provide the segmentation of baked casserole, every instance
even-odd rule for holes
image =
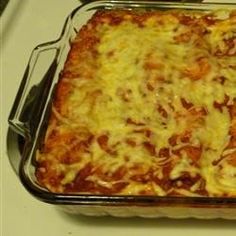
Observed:
[[[132,11],[126,10],[98,10],[88,22],[82,27],[73,41],[53,98],[51,113],[43,143],[37,151],[36,158],[36,176],[39,184],[52,192],[69,194],[118,195],[183,196],[236,197],[236,10],[202,11],[168,10],[145,11],[141,10]]]

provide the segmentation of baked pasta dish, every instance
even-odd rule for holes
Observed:
[[[203,11],[173,10],[158,11],[100,10],[83,26],[71,43],[71,48],[58,82],[52,104],[52,109],[43,143],[36,153],[36,176],[39,184],[52,192],[60,193],[110,195],[190,196],[225,197],[236,197],[236,10]]]

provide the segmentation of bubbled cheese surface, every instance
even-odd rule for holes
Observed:
[[[168,195],[173,191],[181,195],[198,196],[202,194],[197,191],[202,180],[205,184],[205,190],[209,196],[236,196],[236,165],[222,154],[227,151],[235,158],[236,146],[228,148],[232,133],[232,124],[235,119],[230,112],[230,107],[235,106],[236,92],[236,55],[225,54],[225,37],[232,39],[236,45],[236,23],[230,19],[230,15],[224,15],[225,19],[209,26],[203,25],[209,30],[203,36],[199,36],[190,30],[193,36],[179,42],[180,35],[188,34],[190,28],[195,26],[182,24],[176,15],[166,13],[160,26],[159,18],[154,15],[145,18],[142,27],[131,20],[132,16],[115,25],[105,21],[97,26],[96,35],[100,40],[95,47],[97,55],[93,62],[97,65],[92,79],[80,78],[73,79],[72,83],[75,88],[66,99],[64,105],[68,107],[66,117],[58,113],[59,120],[65,119],[67,124],[60,123],[58,129],[62,133],[69,127],[86,127],[94,137],[89,146],[89,152],[79,154],[79,164],[65,164],[61,185],[64,186],[74,180],[78,174],[88,163],[92,163],[108,176],[109,182],[98,174],[86,177],[86,181],[91,181],[108,189],[118,182],[129,183],[118,193],[123,194],[139,194],[146,191],[161,196]],[[138,173],[147,176],[152,170],[152,175],[164,182],[166,173],[164,167],[166,162],[169,166],[169,179],[174,181],[179,179],[175,186],[166,189],[152,179],[148,182],[138,182],[132,177]],[[186,145],[197,148],[201,153],[197,161],[193,161],[190,154],[185,150]],[[200,176],[191,186],[186,187],[182,181],[181,176],[187,172],[191,179]],[[109,178],[120,168],[125,166],[126,170],[120,180]],[[174,145],[169,141],[175,136],[181,137],[189,133],[187,142],[178,138]],[[107,137],[106,148],[99,144],[98,139],[102,135]],[[162,149],[168,149],[168,158],[159,154]],[[38,154],[38,161],[47,154]],[[218,57],[217,51],[222,50]],[[218,108],[215,104],[222,104]],[[131,144],[126,140],[132,140]],[[56,107],[54,113],[58,112]]]

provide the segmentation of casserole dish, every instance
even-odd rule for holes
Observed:
[[[52,104],[52,98],[57,92],[57,84],[66,61],[69,50],[73,41],[81,27],[87,23],[95,13],[101,10],[112,11],[117,10],[121,11],[126,10],[133,11],[138,10],[142,10],[154,12],[156,10],[172,10],[180,9],[190,11],[194,10],[207,11],[225,8],[232,9],[236,8],[235,4],[188,4],[156,2],[106,2],[101,1],[88,4],[74,10],[68,18],[63,30],[62,35],[59,40],[52,42],[40,45],[36,47],[32,54],[9,118],[10,128],[8,142],[10,156],[19,154],[14,153],[12,140],[18,140],[14,132],[24,137],[20,139],[23,147],[19,167],[19,175],[22,182],[29,192],[39,199],[49,203],[56,204],[60,207],[69,212],[76,213],[81,213],[89,215],[104,215],[108,214],[116,216],[135,216],[158,217],[164,216],[173,217],[192,217],[211,218],[218,217],[235,219],[236,201],[235,197],[218,196],[178,196],[172,195],[168,196],[136,195],[132,194],[128,195],[118,194],[118,195],[83,193],[60,192],[49,191],[44,187],[39,182],[35,175],[37,163],[35,156],[36,151],[40,149],[43,142]]]

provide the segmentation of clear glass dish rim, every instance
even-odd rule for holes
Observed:
[[[125,195],[104,195],[82,194],[61,194],[50,192],[39,187],[34,183],[30,179],[24,171],[25,164],[29,157],[22,157],[20,165],[20,169],[19,173],[21,181],[27,190],[33,195],[40,200],[52,204],[75,205],[96,205],[103,206],[101,205],[116,206],[166,206],[176,206],[197,208],[202,207],[236,208],[236,197],[231,198],[227,197],[189,197],[149,196]],[[236,9],[236,3],[187,3],[155,1],[93,1],[95,2],[86,3],[74,9],[65,22],[61,35],[58,40],[41,45],[43,46],[53,44],[58,44],[64,37],[67,27],[72,21],[75,15],[79,14],[81,11],[90,10],[121,8],[135,9],[139,8],[152,9],[179,9],[202,10],[210,10],[218,8],[233,7]]]

